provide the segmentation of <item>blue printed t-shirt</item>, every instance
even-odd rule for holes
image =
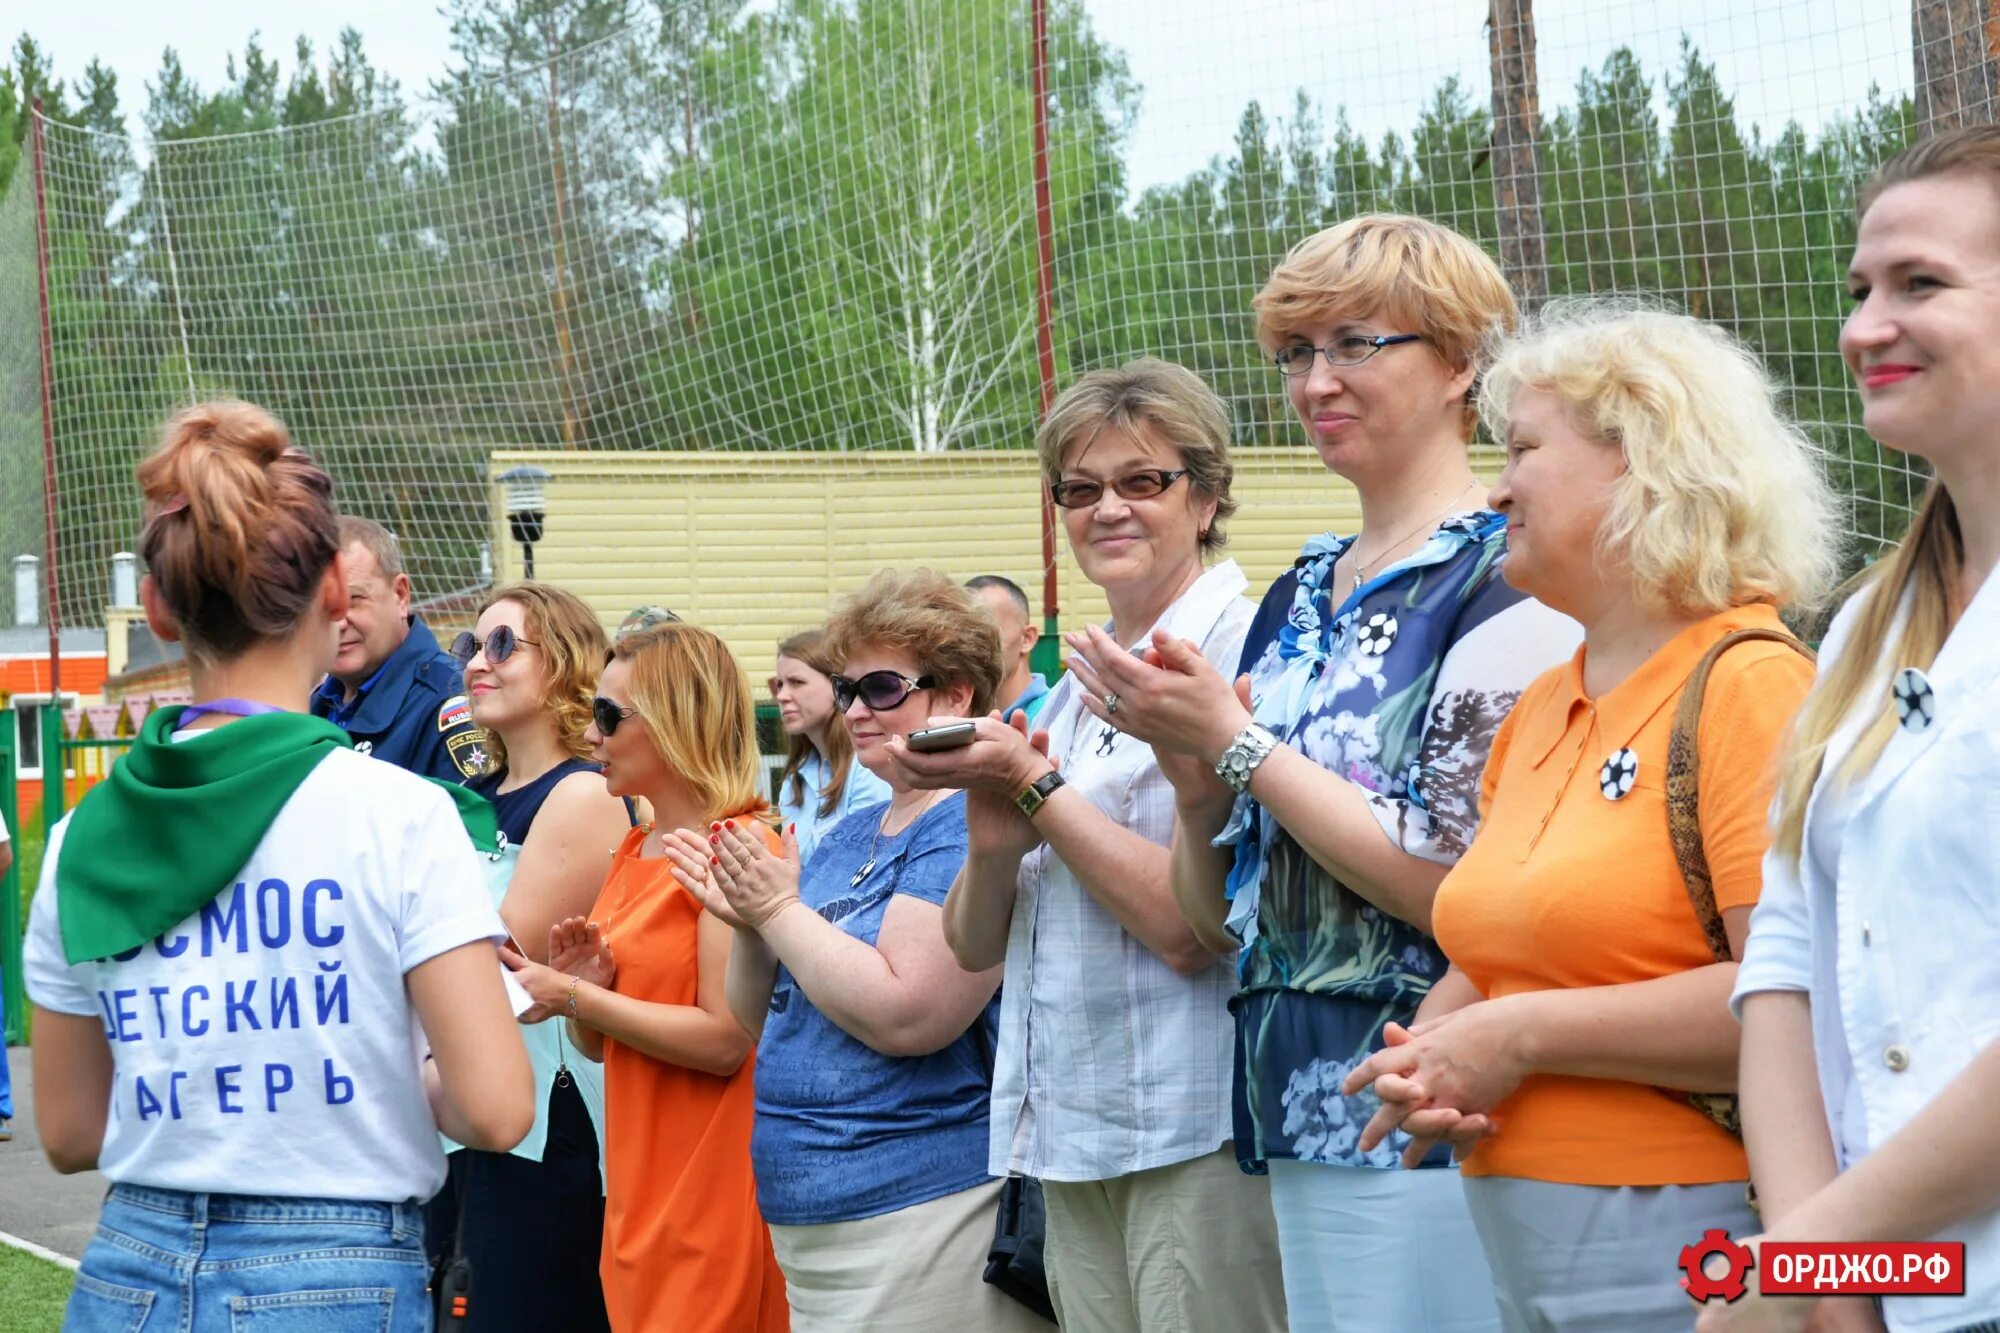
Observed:
[[[1333,565],[1354,538],[1318,536],[1267,593],[1245,641],[1241,669],[1251,675],[1255,716],[1281,740],[1361,788],[1389,840],[1409,854],[1449,866],[1473,836],[1483,765],[1496,731],[1519,693],[1543,670],[1569,657],[1581,638],[1580,626],[1505,585],[1499,574],[1506,524],[1497,513],[1474,511],[1447,518],[1424,546],[1359,589],[1329,587]],[[1235,1138],[1240,1162],[1255,1172],[1271,1157],[1358,1166],[1393,1167],[1409,1139],[1399,1131],[1368,1155],[1358,1152],[1358,1137],[1377,1105],[1372,1093],[1343,1097],[1339,1085],[1354,1066],[1380,1046],[1385,1022],[1407,1022],[1447,964],[1432,938],[1417,927],[1387,915],[1330,874],[1247,795],[1216,842],[1237,847],[1228,883],[1231,929],[1246,943],[1239,960],[1240,990],[1230,1004],[1236,1018]]]
[[[786,969],[780,966],[757,1055],[752,1149],[759,1207],[768,1223],[810,1225],[878,1216],[987,1183],[989,1072],[998,1011],[997,996],[965,1033],[939,1051],[916,1057],[884,1056],[847,1033],[819,1010]],[[965,799],[955,792],[894,837],[876,837],[887,802],[857,811],[824,834],[800,884],[801,900],[842,932],[874,946],[892,897],[903,893],[940,907],[966,856]]]

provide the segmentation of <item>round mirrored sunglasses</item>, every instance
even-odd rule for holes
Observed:
[[[497,665],[506,661],[519,646],[538,647],[536,643],[520,637],[508,626],[503,624],[495,627],[484,640],[478,639],[470,632],[461,632],[454,639],[448,651],[457,661],[462,669],[467,666],[473,657],[483,652],[489,664]]]

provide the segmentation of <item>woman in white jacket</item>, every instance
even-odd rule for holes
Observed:
[[[1963,1298],[1820,1300],[1748,1300],[1704,1307],[1700,1329],[1888,1328],[1901,1331],[2000,1329],[2000,1154],[1993,1151],[1993,1108],[2000,1096],[2000,745],[2000,581],[1989,577],[2000,559],[2000,199],[2000,128],[1985,126],[1938,135],[1890,158],[1861,193],[1859,235],[1847,278],[1855,306],[1841,334],[1842,353],[1859,384],[1866,430],[1885,446],[1926,460],[1935,476],[1903,544],[1876,563],[1825,639],[1818,685],[1803,708],[1775,801],[1776,834],[1733,999],[1744,1026],[1740,1085],[1749,1154],[1768,1240],[1849,1242],[1949,1240],[1966,1243]]]

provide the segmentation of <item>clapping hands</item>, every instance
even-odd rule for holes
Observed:
[[[788,827],[782,842],[782,854],[772,852],[761,830],[747,821],[729,820],[711,824],[707,840],[693,830],[679,829],[664,836],[662,843],[673,877],[718,918],[736,928],[758,931],[788,906],[799,901],[799,857],[795,830]]]

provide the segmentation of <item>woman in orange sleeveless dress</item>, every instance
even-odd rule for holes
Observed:
[[[582,1054],[605,1064],[606,1207],[601,1272],[606,1308],[615,1333],[782,1333],[790,1327],[785,1288],[756,1199],[749,1148],[753,1114],[752,1041],[728,1009],[723,982],[733,933],[669,875],[661,841],[677,827],[703,831],[715,820],[757,813],[762,806],[749,684],[727,648],[714,634],[684,623],[670,623],[620,638],[600,684],[589,738],[613,794],[647,798],[657,821],[632,830],[617,849],[591,919],[571,918],[553,931],[549,968],[517,963],[517,975],[537,1002],[523,1020],[563,1019]]]

